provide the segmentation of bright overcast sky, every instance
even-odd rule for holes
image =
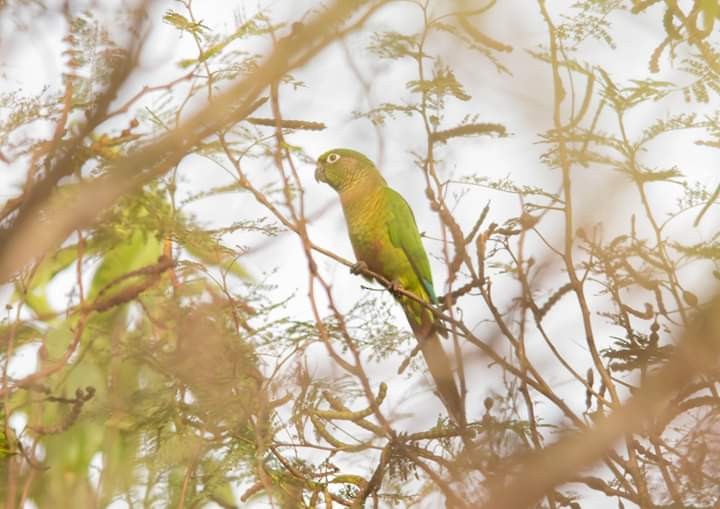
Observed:
[[[425,140],[419,122],[400,117],[377,130],[365,119],[353,119],[353,113],[389,101],[401,101],[410,97],[404,83],[415,78],[412,65],[378,59],[365,51],[374,30],[415,31],[422,20],[400,1],[378,12],[362,31],[346,38],[346,49],[336,43],[292,75],[305,84],[295,90],[288,86],[281,88],[281,104],[284,118],[322,122],[329,127],[323,132],[292,132],[286,139],[314,157],[333,147],[350,147],[361,151],[377,162],[392,187],[401,192],[414,209],[420,230],[435,238],[440,225],[424,197],[422,176],[413,163],[412,152],[423,151]],[[444,58],[473,97],[469,102],[450,101],[446,128],[458,123],[465,114],[478,114],[478,121],[504,124],[511,136],[469,138],[452,142],[439,152],[443,175],[459,178],[475,174],[492,178],[508,177],[522,184],[544,186],[549,192],[558,190],[559,176],[540,163],[539,156],[546,148],[538,135],[552,126],[552,88],[550,68],[527,53],[548,42],[547,31],[535,2],[504,0],[490,11],[482,28],[489,36],[514,47],[513,53],[497,55],[512,75],[500,74],[488,59],[456,51],[449,38],[434,38],[430,51]],[[0,20],[0,58],[5,63],[0,91],[17,90],[30,95],[47,86],[58,90],[63,67],[60,40],[65,34],[63,22],[51,15],[25,20],[30,30],[21,34],[10,19]],[[611,15],[619,51],[593,40],[584,46],[580,58],[590,65],[602,65],[618,84],[648,77],[648,58],[664,35],[657,10],[645,16]],[[278,285],[277,296],[296,294],[289,307],[299,318],[308,319],[306,262],[298,240],[288,233],[241,259],[257,279]],[[627,229],[628,216],[637,204],[633,192],[607,170],[591,167],[583,171],[577,191],[579,221],[591,224],[603,220],[608,232]],[[142,74],[135,79],[148,85],[163,84],[178,75],[177,61],[195,55],[194,42],[160,20],[167,8],[182,9],[177,2],[155,0],[150,20],[153,31],[142,61]],[[310,214],[325,209],[310,226],[313,241],[349,259],[353,258],[335,192],[313,180],[314,166],[299,160]],[[237,20],[267,8],[272,20],[298,20],[319,1],[232,2],[224,0],[195,1],[195,16],[212,29],[225,34],[234,30]],[[653,145],[653,151],[642,155],[648,163],[667,168],[677,164],[686,173],[715,187],[720,160],[717,150],[693,145],[697,133],[680,133]],[[218,227],[259,214],[268,215],[245,194],[232,194],[199,201],[186,208],[201,224]],[[473,223],[488,200],[492,203],[489,221],[501,223],[520,214],[518,199],[502,193],[472,189],[458,204],[455,212],[466,229]],[[185,196],[231,182],[227,173],[207,160],[191,156],[180,165],[181,191]],[[681,111],[711,112],[719,104],[715,98],[710,105],[689,105],[679,100],[649,103],[629,116],[628,131],[636,134],[653,121]],[[321,259],[321,269],[333,284],[342,310],[364,296],[363,281],[335,262]],[[568,343],[561,346],[570,357],[580,359],[582,372],[590,365],[575,316],[557,314],[547,326],[551,333],[565,329]],[[478,413],[484,396],[503,389],[498,371],[478,369],[470,386],[470,413]],[[15,195],[24,174],[0,165],[0,201]],[[441,405],[414,384],[405,382],[405,391],[394,390],[396,401],[416,397],[439,412]],[[444,277],[438,241],[426,240],[440,294]],[[689,79],[665,58],[655,79],[683,83]],[[260,180],[273,173],[266,158],[247,161],[248,173]],[[718,224],[714,217],[706,232],[687,232],[687,224],[678,224],[678,234],[693,242],[703,241]],[[479,324],[487,315],[481,308],[462,309],[467,320],[489,333],[493,327]],[[571,13],[572,0],[549,1],[554,20]],[[70,2],[73,9],[91,8],[101,19],[109,2]],[[395,372],[399,357],[368,370],[380,378]],[[565,281],[559,265],[545,277],[549,292]],[[228,245],[255,246],[259,240],[244,233],[226,239]],[[701,296],[712,290],[699,275],[688,274],[689,282]],[[672,209],[676,195],[655,194],[653,201]],[[510,285],[504,298],[501,289],[499,300],[508,305],[519,289]],[[58,308],[64,304],[66,288],[57,287],[53,299]],[[581,406],[583,396],[574,385],[569,395],[574,406]],[[571,378],[560,370],[551,380],[559,385]],[[529,249],[537,249],[540,259],[547,253],[539,242],[530,242]],[[347,58],[370,86],[368,95]],[[269,47],[266,40],[256,42],[251,51],[261,51]],[[425,426],[435,418],[429,411],[426,420],[413,423]],[[321,358],[317,360],[319,373],[328,375]],[[257,115],[271,117],[267,104]],[[558,416],[551,412],[545,418],[551,422]],[[469,188],[459,185],[453,189],[459,193]],[[559,228],[550,241],[561,239]],[[436,1],[439,10],[450,2]],[[538,356],[548,353],[539,345]]]

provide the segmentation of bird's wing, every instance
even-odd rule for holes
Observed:
[[[408,204],[402,196],[392,189],[386,187],[385,191],[390,214],[387,226],[391,242],[396,247],[402,249],[408,259],[413,270],[433,303],[438,302],[434,291],[430,266],[427,255],[423,246],[413,212]]]

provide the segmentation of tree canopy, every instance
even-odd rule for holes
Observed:
[[[574,2],[467,0],[338,0],[326,2],[237,2],[184,0],[71,2],[0,0],[0,299],[5,311],[0,321],[0,495],[5,507],[253,507],[712,508],[720,505],[720,177],[720,3],[716,0],[581,0]],[[357,275],[337,197],[313,179],[316,157],[337,145],[366,153],[411,205],[430,259],[440,304],[427,306],[442,323],[469,424],[453,423],[434,392],[422,357],[392,293],[416,297],[365,268]]]

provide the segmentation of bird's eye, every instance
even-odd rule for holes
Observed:
[[[332,164],[336,163],[340,158],[340,155],[336,153],[332,153],[327,156],[326,161],[327,163]]]

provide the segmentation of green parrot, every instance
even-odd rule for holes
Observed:
[[[315,177],[318,182],[325,182],[338,192],[342,205],[352,246],[358,262],[356,269],[363,266],[415,295],[427,303],[437,304],[437,299],[433,286],[431,270],[411,208],[401,195],[389,187],[372,161],[362,154],[351,149],[337,148],[324,153],[318,158]],[[456,424],[463,426],[465,422],[464,406],[455,382],[449,359],[442,347],[438,334],[445,334],[429,309],[407,297],[395,294],[395,298],[402,306],[435,383],[440,397]]]

